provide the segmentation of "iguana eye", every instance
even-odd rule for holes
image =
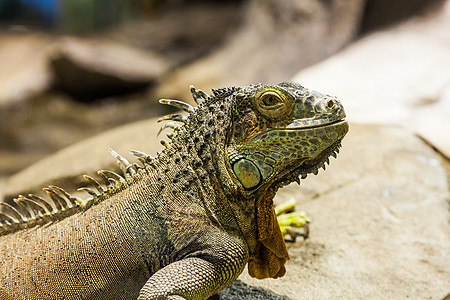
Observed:
[[[262,104],[268,108],[269,107],[274,106],[282,102],[278,97],[278,96],[270,92],[267,93],[263,95],[261,100]]]
[[[292,103],[292,98],[284,91],[280,89],[270,86],[264,87],[255,94],[255,105],[259,112],[267,117],[272,118],[279,118],[285,116],[290,110]]]

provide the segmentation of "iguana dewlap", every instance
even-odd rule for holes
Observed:
[[[286,262],[289,257],[274,211],[272,199],[279,188],[311,173],[315,173],[328,162],[329,155],[335,155],[348,128],[343,107],[336,98],[309,90],[292,81],[275,85],[254,85],[213,90],[211,95],[190,87],[197,106],[193,107],[181,101],[164,99],[160,102],[182,108],[188,115],[172,115],[161,119],[174,121],[164,124],[162,129],[169,127],[175,131],[168,135],[170,142],[161,141],[166,147],[155,159],[139,151],[132,151],[142,164],[132,164],[111,149],[124,173],[120,175],[110,171],[98,171],[104,184],[88,176],[84,176],[93,188],[81,188],[93,196],[84,200],[71,196],[62,189],[54,186],[44,189],[50,197],[46,199],[33,195],[17,197],[15,205],[0,204],[0,299],[181,299],[205,299],[226,287],[237,278],[247,263],[250,275],[257,278],[276,278],[284,275]]]

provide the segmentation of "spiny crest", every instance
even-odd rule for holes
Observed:
[[[79,188],[78,191],[83,191],[88,193],[91,197],[85,200],[71,195],[62,188],[55,186],[51,186],[42,189],[47,193],[47,199],[33,194],[26,196],[20,195],[13,200],[14,204],[9,204],[4,202],[0,202],[0,235],[4,235],[24,229],[58,221],[82,211],[85,211],[93,205],[99,203],[118,192],[122,190],[141,178],[146,171],[153,163],[154,158],[142,152],[135,150],[129,150],[143,165],[132,164],[123,157],[113,150],[109,149],[112,156],[116,158],[117,163],[123,174],[123,176],[108,170],[101,170],[96,173],[105,181],[103,185],[91,176],[85,175],[82,177],[94,188],[85,187]]]
[[[76,197],[71,196],[61,188],[53,186],[48,186],[50,187],[42,189],[47,193],[49,199],[45,199],[39,196],[33,194],[29,194],[28,197],[21,195],[14,199],[15,205],[11,205],[4,202],[0,202],[0,207],[4,208],[0,213],[0,235],[2,235],[17,231],[21,229],[42,225],[50,222],[62,219],[68,215],[75,214],[78,210],[77,208],[84,206],[86,202]]]
[[[194,107],[187,103],[179,100],[167,99],[161,99],[158,101],[162,104],[165,104],[173,106],[186,112],[189,114],[193,114],[198,107]],[[195,89],[195,87],[191,85],[190,90],[193,98],[197,105],[200,105],[209,99],[210,97],[207,93],[199,89]],[[184,115],[176,114],[172,114],[160,118],[157,122],[166,121],[173,121],[182,123],[186,124],[188,120],[188,116]],[[168,128],[174,129],[175,134],[180,128],[182,126],[173,122],[168,122],[161,126],[157,136],[164,130]],[[166,147],[170,144],[165,140],[161,140],[161,144]],[[174,133],[165,134],[169,139],[173,139]]]
[[[213,89],[212,88],[213,95],[217,97],[223,98],[227,97],[231,95],[236,92],[236,87],[225,87],[227,88]]]
[[[194,112],[194,108],[189,104],[185,102],[179,100],[167,99],[161,99],[158,101],[162,104],[165,104],[173,106],[184,111],[188,113],[192,113]]]

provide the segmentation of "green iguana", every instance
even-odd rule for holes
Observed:
[[[167,147],[154,158],[139,151],[130,150],[143,164],[131,164],[124,158],[111,150],[123,172],[123,176],[110,171],[97,172],[107,184],[103,185],[91,177],[84,176],[95,189],[81,188],[93,196],[86,200],[72,196],[55,185],[44,189],[50,197],[45,199],[35,195],[19,196],[13,205],[2,203],[3,211],[0,215],[0,299],[205,299],[231,284],[243,270],[248,262],[248,273],[255,278],[276,278],[285,275],[285,262],[290,258],[273,208],[273,197],[279,188],[311,173],[317,174],[319,168],[324,167],[330,155],[335,156],[348,129],[343,107],[336,98],[309,90],[294,82],[287,82],[276,85],[254,85],[213,90],[211,96],[191,86],[191,92],[198,106],[194,107],[181,101],[164,99],[160,102],[178,107],[189,113],[188,117],[177,113],[161,119],[175,121],[164,124],[162,129],[169,127],[175,130],[169,135],[171,142],[161,141]]]

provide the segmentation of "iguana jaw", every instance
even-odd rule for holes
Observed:
[[[292,170],[288,170],[282,174],[279,178],[275,183],[281,187],[291,183],[295,181],[300,185],[300,179],[305,179],[308,174],[312,174],[317,175],[320,168],[326,169],[326,164],[329,164],[329,157],[332,156],[336,158],[340,148],[341,148],[341,143],[342,142],[338,141],[324,151],[317,157],[313,159],[304,161],[300,163],[300,165]],[[293,165],[298,165],[297,163]]]
[[[336,158],[341,146],[341,141],[348,131],[348,123],[343,119],[324,125],[313,125],[297,129],[289,129],[292,130],[303,130],[323,127],[321,129],[329,128],[333,128],[333,131],[340,132],[333,143],[313,157],[295,159],[290,165],[290,167],[286,167],[282,172],[278,173],[272,182],[268,183],[268,186],[279,188],[293,182],[300,184],[300,179],[305,179],[308,174],[318,174],[319,169],[321,168],[325,169],[325,165],[329,163],[329,157],[332,156]]]

